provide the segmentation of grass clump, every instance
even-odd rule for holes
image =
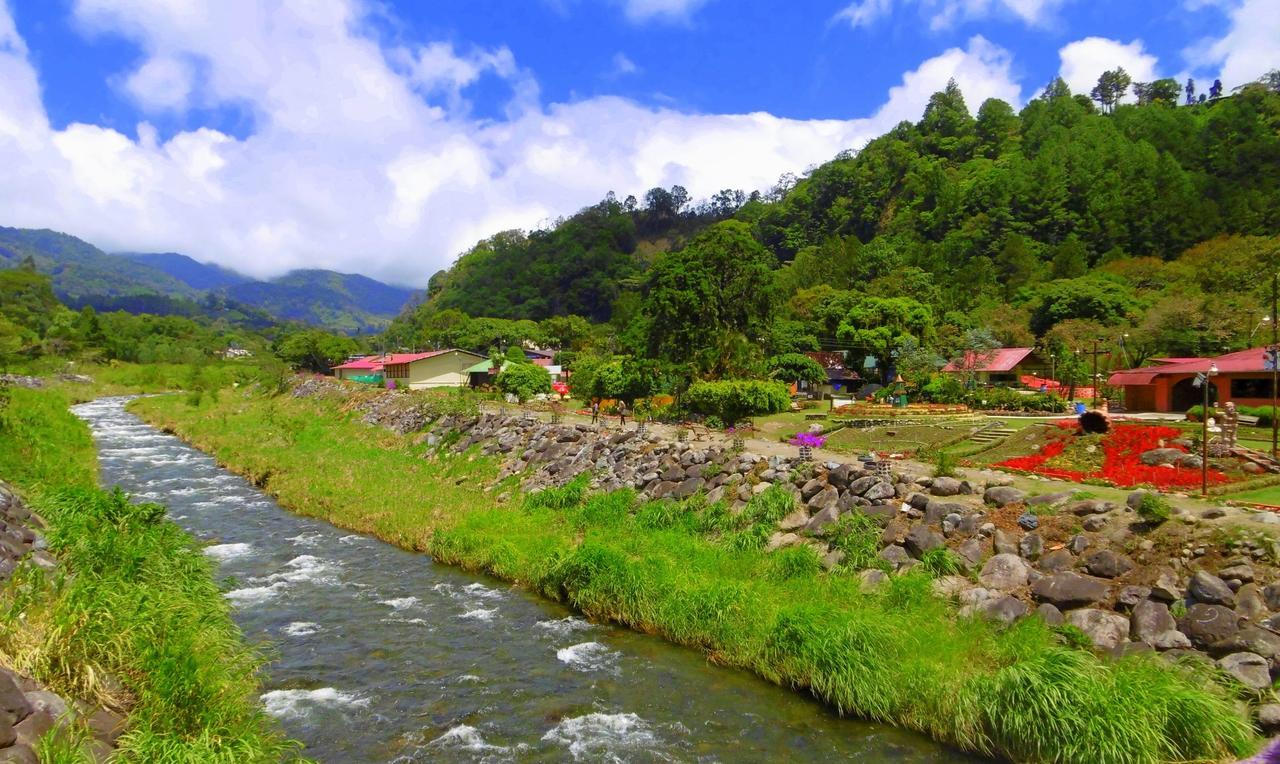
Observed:
[[[490,572],[573,606],[592,619],[605,619],[706,651],[715,663],[746,669],[779,684],[801,689],[844,712],[910,729],[965,750],[1018,760],[1075,764],[1219,760],[1248,754],[1258,741],[1229,689],[1163,661],[1131,657],[1108,661],[1062,645],[1056,633],[1036,618],[1001,628],[980,619],[958,618],[954,606],[932,595],[932,578],[925,569],[891,577],[873,591],[863,591],[857,576],[824,575],[814,551],[803,546],[765,553],[762,545],[795,505],[792,493],[779,486],[758,494],[737,514],[700,496],[685,502],[637,502],[631,493],[596,498],[576,489],[545,491],[518,505],[497,505],[483,487],[499,470],[492,461],[445,456],[425,467],[411,440],[359,425],[315,401],[284,399],[281,405],[307,425],[293,446],[277,440],[260,418],[260,400],[228,396],[206,409],[190,410],[180,400],[155,398],[136,402],[135,410],[178,431],[240,472],[272,470],[271,487],[284,505],[407,545],[420,545],[442,562]],[[869,556],[871,527],[849,519],[831,538],[852,558]],[[359,501],[372,484],[385,487],[375,508]],[[947,569],[947,557],[937,554],[935,563],[920,568]]]
[[[958,457],[946,449],[938,448],[933,455],[933,477],[958,477],[958,465],[959,461]]]
[[[1140,518],[1146,523],[1153,526],[1159,525],[1169,520],[1172,512],[1171,506],[1167,500],[1155,493],[1145,492],[1139,502],[1136,511]]]
[[[840,565],[846,569],[857,570],[876,568],[888,572],[891,568],[890,564],[879,556],[879,544],[882,531],[878,524],[870,517],[855,510],[842,515],[837,522],[833,524],[827,536],[827,540],[834,549],[841,551],[845,555]]]

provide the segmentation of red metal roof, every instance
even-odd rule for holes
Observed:
[[[985,372],[1006,372],[1011,371],[1029,355],[1033,352],[1034,348],[1004,348],[982,351],[966,351],[963,362],[959,364],[953,361],[944,366],[943,371],[954,372],[966,371]]]
[[[1149,359],[1158,364],[1178,364],[1196,362],[1207,362],[1209,359],[1201,357],[1158,357]]]
[[[381,370],[383,367],[383,363],[380,357],[372,356],[357,359],[331,368],[336,369],[369,370]]]
[[[1257,347],[1209,358],[1196,358],[1187,360],[1175,359],[1167,359],[1175,362],[1135,369],[1119,371],[1110,376],[1109,385],[1129,385],[1150,384],[1157,376],[1193,374],[1206,371],[1211,363],[1217,366],[1219,373],[1260,373],[1266,371],[1264,364],[1265,347]]]

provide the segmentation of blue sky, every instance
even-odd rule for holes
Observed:
[[[607,190],[639,194],[652,185],[684,184],[698,197],[726,187],[766,188],[783,172],[798,172],[918,114],[929,94],[955,76],[974,110],[989,95],[1021,105],[1057,74],[1084,91],[1102,69],[1123,64],[1137,79],[1195,76],[1204,87],[1217,75],[1230,87],[1280,65],[1276,0],[1187,0],[1176,2],[1053,0],[440,0],[190,0],[0,0],[0,160],[15,169],[0,196],[0,224],[58,227],[112,249],[172,249],[265,276],[306,265],[323,265],[418,285],[477,239],[505,228],[537,226],[599,199]]]

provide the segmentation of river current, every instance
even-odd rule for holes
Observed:
[[[261,702],[291,736],[304,742],[307,755],[324,762],[659,762],[850,761],[922,763],[972,761],[915,735],[886,726],[840,718],[817,702],[744,673],[709,665],[701,654],[614,626],[590,623],[561,606],[495,580],[434,563],[431,558],[286,511],[245,480],[219,467],[213,458],[125,412],[126,398],[108,398],[76,406],[74,412],[90,424],[98,449],[103,485],[118,485],[139,500],[163,503],[173,521],[208,545],[203,551],[217,562],[236,621],[251,642],[266,644],[271,657]],[[360,501],[377,502],[376,485]]]

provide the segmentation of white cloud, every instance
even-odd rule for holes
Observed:
[[[679,21],[686,21],[699,9],[711,0],[620,0],[623,6],[624,12],[628,19],[634,22],[644,22],[652,20]]]
[[[1054,20],[1056,11],[1069,0],[896,0],[899,6],[918,5],[920,14],[929,19],[929,25],[932,32],[951,28],[962,22],[982,20],[995,16],[1012,17],[1030,26],[1043,26]],[[895,0],[855,0],[836,14],[835,19],[847,21],[852,27],[869,26],[893,13]]]
[[[149,124],[138,125],[137,138],[91,123],[52,129],[42,103],[35,71],[17,35],[2,36],[12,21],[0,2],[0,126],[1,224],[62,229],[111,250],[178,251],[264,277],[299,267],[328,267],[418,285],[480,238],[507,227],[530,227],[598,201],[609,190],[638,196],[654,185],[684,184],[696,198],[725,188],[766,189],[784,172],[796,172],[870,140],[903,119],[918,119],[930,94],[957,78],[973,110],[989,95],[1020,103],[1008,53],[981,37],[925,61],[890,91],[884,104],[867,119],[794,121],[767,114],[699,115],[606,96],[543,106],[535,82],[507,50],[461,50],[444,42],[388,51],[361,33],[357,0],[279,4],[234,0],[185,8],[167,0],[79,0],[76,17],[86,30],[135,40],[151,60],[183,60],[199,73],[184,96],[187,103],[241,109],[252,117],[252,130],[241,138],[203,127],[161,139]],[[502,77],[510,84],[512,105],[505,119],[477,119],[432,100],[460,98],[484,75]],[[160,103],[178,103],[176,85]]]
[[[193,86],[194,73],[188,63],[179,59],[163,56],[157,56],[149,59],[129,76],[124,84],[125,89],[140,106],[151,111],[184,109]]]
[[[1194,10],[1211,4],[1227,14],[1230,26],[1224,37],[1201,40],[1184,52],[1184,57],[1196,71],[1213,71],[1228,90],[1256,79],[1268,71],[1280,68],[1280,10],[1274,0],[1200,0],[1190,7]]]
[[[1149,82],[1159,78],[1157,57],[1145,52],[1142,40],[1125,43],[1103,37],[1089,37],[1068,44],[1059,50],[1061,65],[1059,74],[1074,93],[1088,95],[1103,72],[1120,67],[1124,68],[1134,82]],[[1123,101],[1133,100],[1130,92]]]
[[[612,69],[609,75],[617,77],[641,73],[641,68],[623,52],[617,52],[612,59]]]

